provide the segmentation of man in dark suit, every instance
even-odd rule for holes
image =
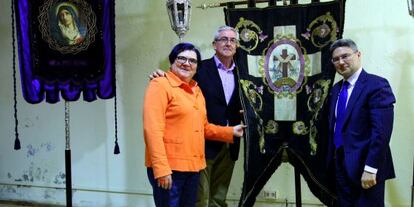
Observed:
[[[239,95],[237,69],[232,58],[235,54],[239,38],[239,35],[233,27],[223,26],[216,31],[212,44],[215,50],[215,55],[209,59],[203,60],[194,78],[198,83],[206,100],[207,113],[208,121],[211,123],[224,126],[232,126],[240,124],[241,118],[240,112],[241,108]],[[206,207],[227,206],[225,201],[228,189],[231,179],[235,162],[238,158],[240,143],[240,139],[235,137],[234,143],[229,145],[223,142],[206,140],[205,145],[205,150],[207,166],[200,174],[200,183],[198,191],[197,207]]]
[[[207,115],[208,121],[211,123],[224,126],[233,126],[241,123],[241,105],[239,95],[237,69],[233,60],[239,40],[239,35],[234,28],[227,26],[221,26],[216,30],[212,44],[216,54],[211,58],[202,61],[201,65],[198,66],[197,71],[194,77],[202,91],[206,101]],[[228,144],[217,141],[205,140],[205,151],[207,167],[200,172],[200,181],[196,206],[199,207],[227,207],[226,198],[236,160],[238,159],[240,144],[240,138],[234,138],[234,144]],[[160,76],[164,76],[164,72],[157,70],[150,75],[150,79]]]
[[[395,98],[387,80],[383,78],[366,72],[361,66],[361,53],[354,42],[348,39],[341,39],[334,42],[331,46],[332,62],[343,79],[333,86],[330,99],[329,126],[329,135],[330,133],[328,156],[329,161],[334,163],[336,184],[339,206],[384,206],[384,198],[385,180],[394,178],[395,174],[389,144],[393,126],[393,111]]]

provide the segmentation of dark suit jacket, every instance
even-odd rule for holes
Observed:
[[[202,64],[197,68],[197,72],[194,77],[202,91],[206,101],[207,115],[209,122],[217,125],[226,126],[228,120],[230,126],[240,124],[241,118],[239,110],[241,110],[241,106],[239,97],[237,69],[233,70],[235,79],[235,89],[230,100],[228,105],[227,105],[221,80],[213,57],[202,61]],[[216,141],[206,140],[205,148],[206,159],[214,159],[225,143]],[[237,160],[240,146],[240,138],[234,138],[234,143],[230,145],[230,155],[233,160]]]
[[[369,74],[363,70],[356,82],[351,95],[348,101],[344,123],[342,130],[343,140],[345,166],[348,174],[355,184],[360,185],[360,181],[365,165],[378,169],[377,176],[377,181],[382,181],[395,177],[394,169],[389,144],[393,126],[393,111],[395,100],[392,90],[387,80],[381,77]],[[335,118],[335,109],[342,82],[340,81],[332,88],[330,101],[329,122],[329,147],[328,158],[332,161],[335,148],[333,141]]]

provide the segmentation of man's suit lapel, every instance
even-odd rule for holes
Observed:
[[[344,121],[344,127],[342,128],[345,128],[351,113],[355,105],[355,104],[359,98],[363,89],[365,86],[367,77],[367,73],[363,70],[362,70],[356,82],[350,98],[349,99],[347,104],[345,116]]]
[[[332,96],[331,100],[329,114],[330,112],[329,116],[330,120],[329,121],[331,130],[332,129],[333,129],[335,121],[335,113],[336,103],[338,99],[338,94],[339,96],[340,89],[342,85],[342,80],[341,82],[333,86],[335,87],[332,88],[331,95],[332,93],[331,98]]]
[[[218,99],[224,103],[226,103],[223,87],[218,70],[215,62],[214,57],[210,59],[209,58],[208,64],[210,64],[206,67],[207,69],[207,71],[206,71],[209,77],[209,80],[213,82],[213,84],[208,84],[213,87],[217,93],[214,94],[216,94]]]

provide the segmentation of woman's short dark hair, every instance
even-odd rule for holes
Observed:
[[[173,64],[179,53],[183,52],[188,50],[193,51],[196,53],[197,59],[197,64],[200,65],[201,63],[201,55],[199,51],[193,44],[189,43],[180,43],[176,45],[175,45],[171,52],[170,52],[169,56],[169,60],[170,64]]]

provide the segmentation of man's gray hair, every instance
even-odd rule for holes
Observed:
[[[214,35],[214,41],[218,39],[220,35],[221,32],[224,31],[232,31],[236,33],[236,38],[239,42],[239,34],[236,29],[230,26],[224,25],[222,26],[220,26],[217,30]]]
[[[349,39],[337,39],[330,47],[330,53],[332,54],[334,50],[338,48],[339,47],[347,47],[351,48],[354,52],[357,52],[358,50],[358,48],[356,44],[353,40]]]

